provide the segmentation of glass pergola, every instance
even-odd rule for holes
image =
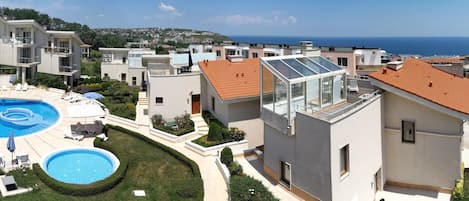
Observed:
[[[306,57],[302,55],[294,55],[290,56],[270,57],[261,58],[261,66],[262,70],[261,75],[261,101],[263,113],[271,113],[267,119],[278,118],[283,118],[274,122],[287,122],[290,126],[298,110],[309,112],[317,111],[321,108],[342,102],[346,100],[346,73],[344,69],[332,63],[328,60],[322,57]]]

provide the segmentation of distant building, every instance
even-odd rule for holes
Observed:
[[[434,67],[444,71],[450,74],[453,74],[461,77],[465,77],[465,72],[464,68],[465,60],[463,57],[456,56],[458,57],[426,57],[419,59],[421,60],[428,63],[432,64]]]

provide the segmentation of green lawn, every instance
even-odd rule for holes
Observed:
[[[25,194],[1,199],[6,201],[15,200],[35,201],[43,200],[54,201],[63,200],[72,201],[77,200],[96,201],[119,200],[160,200],[164,201],[191,200],[203,200],[203,184],[199,175],[195,176],[189,166],[185,163],[159,148],[155,147],[140,139],[125,133],[110,128],[108,132],[109,139],[108,143],[116,149],[117,156],[121,159],[125,157],[129,160],[129,167],[126,175],[122,182],[112,189],[106,192],[97,195],[84,197],[75,197],[63,195],[56,192],[48,187],[37,178],[34,173],[30,172],[25,176],[18,172],[9,173],[14,174],[17,182],[21,187],[31,186],[38,184],[40,190]],[[138,199],[132,195],[132,190],[141,189],[145,190],[147,197]],[[197,196],[189,198],[191,193]]]

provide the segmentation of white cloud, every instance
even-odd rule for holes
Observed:
[[[229,25],[233,25],[237,26],[242,25],[273,25],[278,24],[285,25],[294,24],[297,22],[297,18],[293,16],[288,16],[278,15],[270,16],[252,15],[248,15],[236,14],[234,15],[218,16],[205,20],[206,22],[213,23]]]
[[[105,15],[101,13],[102,14],[98,14],[98,17],[104,17]]]
[[[163,4],[165,3],[161,2],[159,8],[162,11],[166,13],[171,15],[172,16],[180,16],[182,15],[174,6],[167,4]]]

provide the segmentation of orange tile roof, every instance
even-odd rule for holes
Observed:
[[[254,97],[259,96],[260,92],[260,75],[259,71],[260,67],[260,59],[245,59],[241,62],[231,62],[227,60],[221,60],[209,61],[205,63],[203,61],[199,62],[199,66],[203,73],[222,100],[241,98]]]
[[[438,58],[424,59],[420,59],[428,63],[439,64],[443,64],[448,63],[446,64],[458,63],[462,63],[464,59],[465,58],[458,57],[454,57],[450,58]]]
[[[405,60],[402,68],[396,71],[388,68],[385,68],[369,75],[370,77],[394,87],[415,95],[422,98],[450,109],[456,111],[466,114],[469,114],[469,93],[466,92],[469,88],[469,79],[464,78],[453,75],[433,67],[431,64],[415,59],[411,58]]]

